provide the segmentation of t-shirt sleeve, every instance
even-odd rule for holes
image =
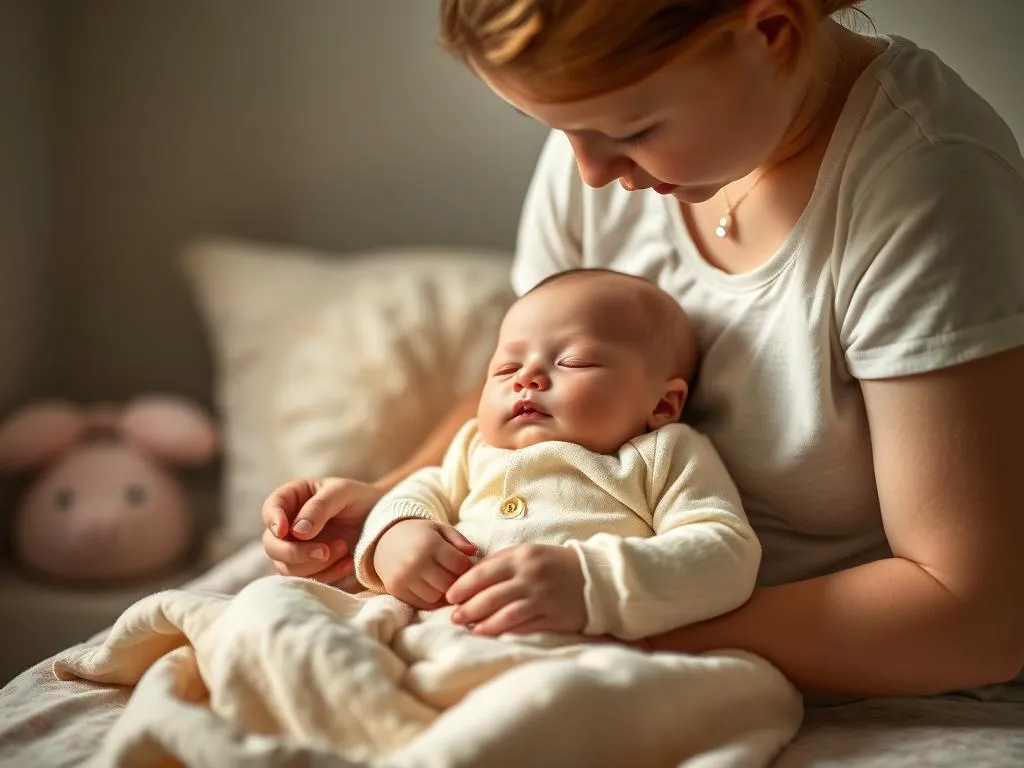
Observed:
[[[571,147],[565,135],[558,131],[552,131],[544,143],[533,177],[527,191],[519,224],[517,242],[512,271],[512,286],[517,295],[521,295],[551,275],[581,266],[582,198],[582,184]]]
[[[952,142],[917,146],[905,151],[858,194],[850,212],[839,211],[839,220],[849,221],[843,257],[836,279],[836,306],[838,333],[850,373],[861,380],[903,376],[940,369],[1024,344],[1024,184],[1019,165],[979,145]]]

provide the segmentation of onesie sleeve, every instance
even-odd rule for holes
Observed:
[[[839,220],[848,222],[841,264],[835,279],[837,329],[849,372],[858,379],[876,379],[916,374],[962,363],[1024,344],[1024,183],[1021,160],[975,143],[948,141],[916,144],[902,153],[857,194],[850,211],[840,211]]]
[[[585,598],[588,613],[587,634],[609,634],[626,640],[645,637],[722,614],[741,606],[753,593],[761,557],[761,546],[744,513],[739,493],[710,441],[687,425],[678,424],[659,429],[650,460],[648,501],[653,512],[655,535],[649,538],[627,537],[599,534],[583,542],[569,542],[581,558],[585,579]]]
[[[468,469],[471,450],[477,434],[476,423],[475,418],[463,426],[452,441],[440,466],[426,467],[415,472],[392,488],[375,506],[367,518],[353,557],[356,577],[363,586],[376,591],[385,591],[372,566],[374,552],[377,541],[390,526],[404,519],[420,518],[454,526],[458,522],[458,510],[468,494]]]
[[[546,139],[525,198],[519,224],[517,242],[511,280],[515,293],[520,296],[548,277],[557,273],[580,267],[582,263],[582,183],[568,139],[559,131],[552,131]]]

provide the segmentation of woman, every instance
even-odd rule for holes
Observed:
[[[513,282],[520,293],[554,272],[577,267],[607,267],[650,278],[674,295],[693,317],[705,360],[688,418],[713,439],[743,494],[745,508],[765,547],[759,587],[747,604],[725,616],[649,639],[655,649],[685,652],[739,646],[768,658],[805,691],[849,695],[927,694],[1010,680],[1024,668],[1024,276],[1024,160],[1007,125],[938,58],[899,38],[862,38],[829,18],[854,2],[839,0],[442,0],[442,37],[447,47],[514,108],[552,128],[524,207]],[[475,409],[469,401],[452,414],[408,464],[373,486],[343,480],[297,481],[272,494],[264,509],[266,550],[282,572],[331,580],[350,569],[345,540],[385,488],[420,465],[436,463],[455,430]],[[481,564],[458,580],[460,594],[483,594],[491,585]]]

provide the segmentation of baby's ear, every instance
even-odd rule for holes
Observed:
[[[689,387],[686,381],[681,378],[673,378],[666,382],[662,395],[648,419],[648,428],[654,430],[671,423],[678,422],[687,398]]]

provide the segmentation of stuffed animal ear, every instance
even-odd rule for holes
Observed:
[[[186,465],[199,464],[210,459],[217,449],[218,439],[216,429],[207,414],[195,404],[183,398],[167,396],[146,396],[132,401],[125,410],[121,418],[120,429],[126,437],[159,458],[172,463]]]
[[[81,412],[73,405],[63,401],[51,400],[28,405],[10,415],[0,426],[0,469],[15,472],[21,472],[43,466],[55,460],[73,446],[80,436],[85,426]]]

